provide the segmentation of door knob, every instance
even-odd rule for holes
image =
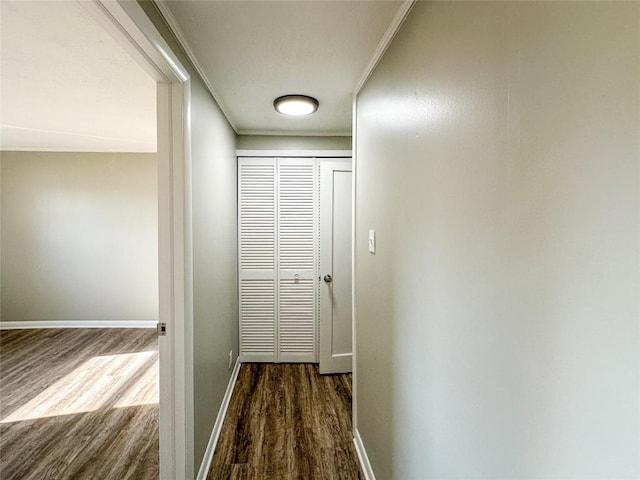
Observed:
[[[332,281],[332,276],[329,274],[328,274],[324,276],[324,281],[327,283],[331,283]]]

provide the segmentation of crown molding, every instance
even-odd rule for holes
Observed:
[[[217,94],[204,69],[199,62],[177,21],[164,0],[152,0],[153,4],[160,14],[173,34],[176,40],[188,57],[196,71],[215,100],[230,125],[237,135],[289,135],[336,136],[351,136],[352,132],[348,131],[291,131],[238,129],[229,114],[221,97]],[[353,97],[357,96],[371,75],[412,9],[417,0],[403,0],[386,31],[377,46],[374,52],[354,90]]]
[[[358,82],[354,91],[354,97],[357,96],[371,75],[389,46],[407,17],[417,0],[403,0],[389,26],[378,44],[374,53]]]
[[[164,20],[178,43],[184,51],[201,79],[215,100],[226,119],[236,134],[239,134],[238,129],[231,118],[225,105],[221,98],[217,93],[207,76],[204,69],[198,61],[191,47],[177,21],[164,0],[152,0],[153,4]]]

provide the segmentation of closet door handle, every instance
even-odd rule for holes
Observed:
[[[332,281],[332,276],[329,274],[328,274],[324,276],[324,282],[329,283],[333,282]]]

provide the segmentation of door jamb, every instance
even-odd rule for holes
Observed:
[[[190,75],[137,2],[108,0],[94,0],[83,4],[92,15],[157,82],[158,170],[158,243],[159,277],[159,322],[167,324],[167,335],[158,337],[160,361],[160,480],[185,480],[194,478],[193,377],[192,337],[193,313],[192,260],[190,118]]]

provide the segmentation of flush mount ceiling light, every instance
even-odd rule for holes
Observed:
[[[319,103],[315,98],[304,95],[287,95],[276,98],[274,101],[274,106],[275,110],[282,114],[294,116],[302,116],[311,114],[317,111]]]

